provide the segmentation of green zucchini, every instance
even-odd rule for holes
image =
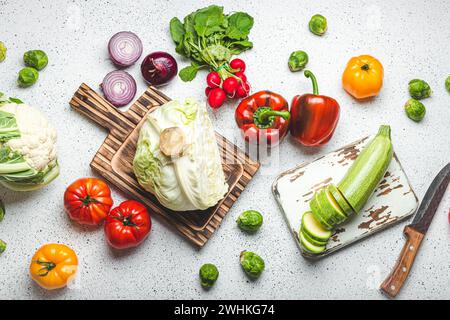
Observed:
[[[364,206],[378,184],[384,175],[389,165],[393,155],[393,148],[390,135],[390,126],[386,125],[381,125],[377,134],[365,147],[351,166],[342,180],[337,186],[339,190],[351,206],[355,212],[359,212]]]
[[[305,238],[311,238],[317,242],[316,245],[323,245],[327,243],[332,234],[332,232],[323,228],[321,224],[316,220],[311,212],[309,210],[303,214],[302,219],[301,232],[305,233]],[[315,241],[310,241],[313,243]]]
[[[343,196],[341,193],[334,184],[331,184],[327,186],[327,191],[331,192],[330,193],[337,202],[340,207],[347,217],[348,217],[355,213],[348,202],[347,201]]]
[[[322,215],[328,218],[331,223],[332,221],[333,226],[341,223],[348,218],[347,217],[340,207],[336,200],[333,197],[327,189],[321,189],[317,196],[317,200],[321,209]]]
[[[322,252],[326,249],[326,246],[317,246],[308,241],[302,233],[299,234],[300,240],[300,244],[302,248],[309,252],[316,254],[318,254]]]
[[[319,193],[315,192],[313,199],[310,202],[310,208],[312,213],[314,217],[322,226],[324,228],[327,230],[331,230],[332,229],[334,224],[333,222],[329,220],[329,217],[325,217],[323,214],[318,201],[317,200],[317,194]]]

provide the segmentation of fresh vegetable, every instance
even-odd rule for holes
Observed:
[[[229,77],[223,81],[223,86],[222,84],[223,89],[228,96],[233,97],[236,93],[237,90],[240,85],[240,82],[234,77]]]
[[[300,233],[299,236],[300,240],[300,244],[303,249],[310,252],[314,254],[318,254],[323,252],[326,248],[326,246],[319,246],[312,243],[305,238],[305,234],[304,233]]]
[[[27,67],[23,68],[19,71],[18,76],[17,82],[20,87],[29,87],[35,84],[39,78],[39,74],[37,70],[31,67]]]
[[[271,146],[276,145],[283,139],[287,133],[289,125],[290,114],[288,110],[288,103],[281,95],[268,91],[260,91],[242,100],[235,111],[235,119],[238,126],[242,130],[245,140],[249,142],[258,144],[264,142]]]
[[[382,86],[383,80],[383,73],[384,73],[382,64],[375,58],[369,55],[363,55],[351,58],[348,62],[343,74],[342,79],[343,88],[356,99],[364,99],[378,95]]]
[[[418,100],[423,99],[429,97],[432,93],[432,91],[428,83],[423,80],[419,79],[414,79],[409,82],[408,87],[409,93],[411,97]]]
[[[0,62],[3,62],[5,60],[6,56],[7,49],[3,42],[1,40],[0,42]]]
[[[5,207],[3,202],[0,198],[0,223],[4,218],[4,217],[6,210],[5,212]]]
[[[313,34],[321,36],[326,32],[327,28],[327,19],[323,16],[319,14],[316,14],[311,17],[309,24],[309,29]]]
[[[151,229],[151,218],[145,206],[139,202],[132,200],[128,200],[123,202],[117,207],[112,210],[107,217],[104,226],[107,242],[113,247],[117,249],[124,249],[139,246],[148,236]]]
[[[57,162],[56,147],[56,131],[48,122],[44,115],[38,109],[22,103],[19,99],[13,98],[6,99],[0,92],[0,184],[7,188],[18,191],[27,191],[40,188],[46,185],[55,179],[59,173],[59,167]]]
[[[78,259],[76,253],[69,247],[63,244],[46,244],[37,250],[33,257],[29,268],[32,279],[43,288],[49,290],[57,289],[65,287],[72,278],[76,275],[78,266]]]
[[[141,72],[145,80],[150,84],[156,86],[162,85],[167,83],[171,81],[176,75],[178,71],[177,63],[174,57],[168,53],[160,51],[158,51],[150,54],[145,57],[142,62],[141,67]]]
[[[142,55],[143,47],[142,43],[139,37],[135,34],[131,32],[126,31],[122,31],[117,33],[110,38],[108,45],[108,50],[110,58],[115,65],[122,67],[127,67],[133,65],[140,57]]]
[[[259,230],[263,223],[263,217],[260,212],[259,212],[255,210],[247,210],[240,214],[236,221],[239,227],[243,230],[249,232],[254,232],[258,230]]]
[[[218,73],[213,71],[208,74],[206,79],[208,87],[212,88],[216,88],[220,87],[221,83],[221,79],[219,74]]]
[[[234,70],[238,70],[236,71],[244,73],[246,69],[246,65],[244,61],[238,58],[236,58],[230,61],[230,67]]]
[[[327,192],[331,193],[332,198],[336,201],[344,214],[348,217],[355,213],[348,202],[347,201],[339,190],[334,184],[331,184],[326,187]]]
[[[85,225],[98,225],[106,218],[113,204],[113,202],[110,189],[106,183],[99,179],[93,178],[82,178],[77,180],[68,186],[64,194],[64,207],[70,218],[79,223]]]
[[[450,76],[448,76],[445,81],[445,85],[446,89],[450,94]]]
[[[134,97],[136,93],[136,83],[134,79],[131,75],[124,71],[117,70],[109,73],[105,76],[101,85],[100,86],[103,92],[105,97],[109,102],[115,106],[119,107],[124,106],[131,102]]]
[[[307,78],[311,78],[313,86],[313,94],[296,95],[293,99],[291,105],[291,113],[290,132],[294,139],[305,146],[319,146],[328,142],[332,136],[338,123],[340,111],[340,107],[337,101],[329,96],[318,95],[318,88],[316,78],[308,69],[304,73]]]
[[[242,251],[240,255],[240,263],[243,269],[248,276],[254,279],[258,278],[261,275],[265,268],[265,263],[263,259],[258,255],[255,253],[248,251]]]
[[[211,108],[216,109],[223,105],[223,104],[226,99],[226,95],[225,91],[221,88],[213,88],[208,94],[208,102],[211,107]]]
[[[424,105],[419,101],[415,99],[411,98],[406,103],[404,107],[406,113],[409,118],[414,121],[419,122],[423,119],[426,113],[426,109]]]
[[[154,194],[161,204],[167,208],[176,211],[204,210],[216,204],[228,190],[215,137],[215,133],[205,107],[192,99],[186,99],[183,104],[177,101],[170,101],[149,114],[140,131],[135,157],[133,163],[134,172],[140,185],[146,190]],[[162,130],[173,127],[177,127],[181,129],[184,135],[184,143],[181,147],[182,154],[175,158],[167,157],[160,151],[161,139],[171,139],[171,135],[161,137]]]
[[[318,242],[325,243],[328,241],[332,234],[332,232],[322,227],[322,225],[316,220],[311,211],[308,211],[303,214],[302,219],[302,225],[301,227],[302,231],[310,237]]]
[[[212,5],[193,12],[184,18],[182,23],[176,16],[170,20],[170,31],[172,39],[176,45],[176,52],[192,61],[191,65],[180,70],[179,76],[184,81],[190,81],[194,79],[197,73],[200,68],[206,68],[218,72],[223,80],[229,77],[233,71],[229,61],[233,55],[237,55],[244,51],[252,48],[253,44],[249,41],[248,36],[253,25],[253,18],[245,12],[237,12],[227,15],[223,14],[223,6]]]
[[[390,135],[390,126],[386,125],[382,125],[379,129],[378,134],[366,145],[340,182],[337,187],[356,213],[359,212],[364,206],[385,173],[391,161],[393,154],[393,148]]]
[[[315,193],[314,198],[310,203],[316,202],[316,206],[310,206],[313,216],[320,221],[326,221],[328,225],[330,225],[333,227],[345,221],[347,217],[336,201],[329,192],[328,190],[323,189]]]
[[[25,52],[23,57],[25,64],[29,67],[31,67],[39,71],[43,69],[47,66],[48,62],[48,58],[46,53],[44,51],[40,50],[30,50],[26,52]]]
[[[204,288],[208,288],[212,287],[215,283],[219,276],[219,272],[217,268],[214,264],[208,263],[202,266],[199,271],[199,275],[201,284]]]
[[[304,69],[308,62],[308,57],[307,53],[301,50],[299,50],[291,53],[290,58],[289,56],[288,63],[289,69],[293,72],[299,71]]]
[[[1,254],[6,250],[7,246],[7,245],[4,241],[0,239],[0,254]]]

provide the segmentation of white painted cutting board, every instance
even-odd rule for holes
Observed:
[[[386,228],[408,217],[415,212],[418,205],[418,200],[398,160],[395,154],[385,175],[364,207],[359,214],[352,217],[345,223],[337,227],[324,252],[318,255],[312,255],[304,250],[299,246],[303,256],[310,258],[319,258],[336,251],[352,243]],[[361,149],[370,141],[372,137],[367,137],[353,143],[319,158],[309,163],[304,163],[279,175],[273,185],[272,191],[279,205],[285,216],[295,240],[299,244],[298,234],[301,224],[301,218],[303,213],[310,210],[309,203],[315,192],[331,183],[338,184],[358,155]]]

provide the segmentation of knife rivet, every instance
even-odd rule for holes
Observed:
[[[395,286],[393,285],[392,284],[390,288],[393,292],[395,290]]]
[[[414,246],[411,245],[409,248],[410,251],[413,251],[414,250]]]
[[[402,267],[402,271],[405,272],[407,271],[407,268],[406,267]]]

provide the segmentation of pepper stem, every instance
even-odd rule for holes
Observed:
[[[253,117],[255,125],[259,128],[264,129],[264,128],[268,128],[272,126],[275,120],[275,117],[281,117],[286,120],[290,120],[290,115],[289,111],[276,111],[269,107],[259,107],[254,113]]]
[[[319,92],[318,88],[317,81],[314,75],[311,71],[305,69],[304,74],[306,77],[311,79],[312,81],[313,90],[313,94],[317,95]]]

